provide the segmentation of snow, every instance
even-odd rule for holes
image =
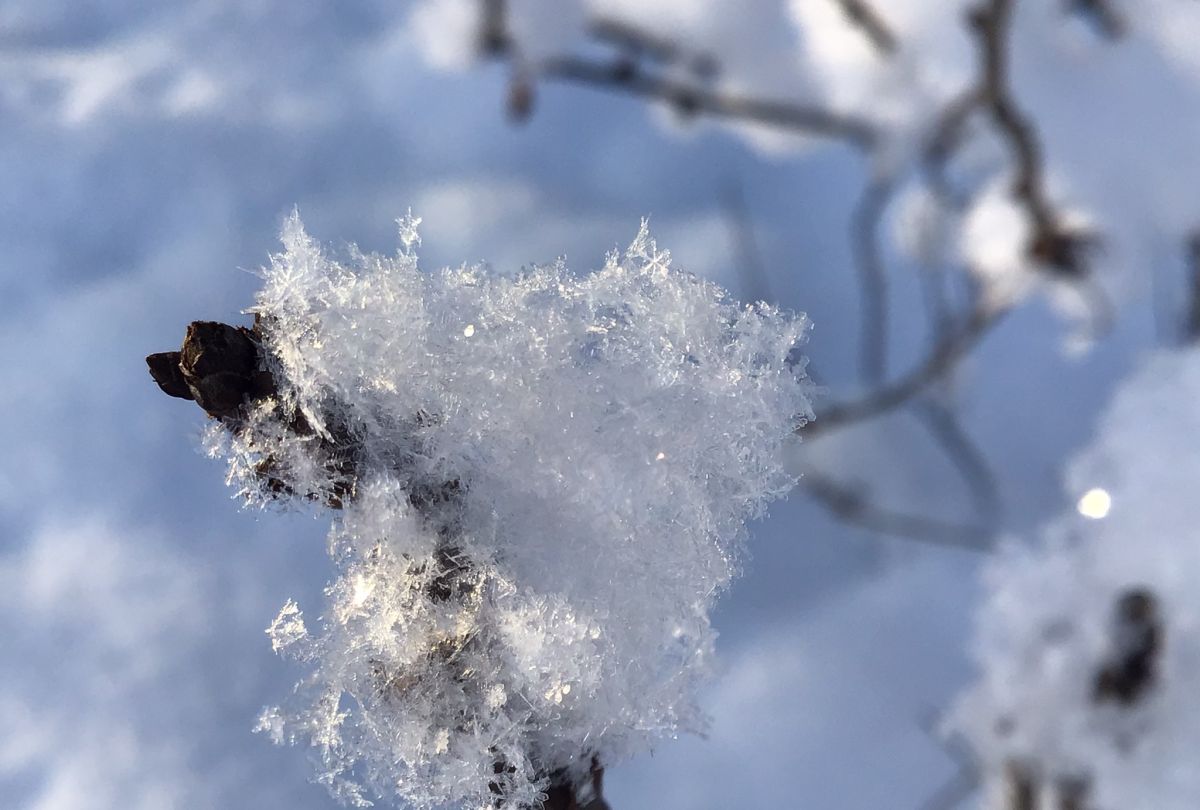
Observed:
[[[1099,425],[1095,441],[1072,462],[1066,481],[1079,506],[1045,528],[1041,540],[1032,546],[1013,543],[988,567],[988,594],[979,616],[975,652],[981,675],[960,700],[949,726],[971,740],[994,798],[1002,793],[1005,770],[1016,763],[1051,786],[1068,779],[1086,783],[1094,806],[1170,810],[1195,807],[1200,800],[1200,771],[1195,766],[1195,752],[1200,744],[1200,710],[1191,675],[1200,663],[1200,608],[1195,583],[1200,574],[1200,546],[1194,489],[1200,470],[1200,349],[1157,352],[1122,386]],[[1113,664],[1133,657],[1144,642],[1152,652],[1144,683],[1123,696],[1112,685]]]
[[[783,461],[796,427],[811,416],[803,359],[794,351],[807,332],[807,319],[764,304],[737,305],[716,285],[675,269],[643,224],[633,243],[592,274],[576,276],[561,261],[506,276],[468,265],[429,273],[418,270],[418,218],[400,219],[401,250],[393,256],[364,255],[351,245],[339,261],[305,232],[297,214],[288,220],[254,308],[280,394],[257,404],[245,425],[231,436],[214,425],[210,445],[230,460],[230,480],[250,499],[268,503],[276,496],[259,475],[265,461],[288,491],[341,501],[328,541],[338,574],[312,627],[290,599],[268,631],[273,647],[313,668],[283,707],[266,711],[259,725],[275,739],[306,740],[317,748],[319,779],[340,800],[357,806],[392,795],[420,808],[454,801],[482,807],[500,796],[507,807],[529,806],[560,768],[582,776],[594,757],[609,765],[679,732],[705,728],[695,692],[711,670],[714,637],[708,612],[738,572],[746,523],[796,483]]]

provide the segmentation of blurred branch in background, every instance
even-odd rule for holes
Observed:
[[[1124,36],[1126,29],[1125,20],[1115,7],[1111,0],[1064,0],[1064,4],[1068,10],[1081,16],[1088,20],[1102,36],[1114,40]]]
[[[963,478],[981,527],[993,527],[1000,516],[998,488],[987,464],[949,406],[927,395],[933,386],[950,376],[1014,304],[965,268],[971,282],[966,300],[953,307],[941,291],[930,294],[931,344],[909,372],[893,378],[887,373],[891,298],[880,230],[896,193],[912,174],[947,211],[961,212],[972,204],[975,192],[957,189],[948,177],[948,167],[962,149],[977,137],[982,123],[1005,144],[1011,175],[1009,192],[1028,224],[1026,241],[1018,249],[1032,269],[1077,286],[1091,306],[1096,324],[1108,323],[1108,304],[1090,277],[1090,259],[1100,240],[1096,233],[1069,222],[1047,190],[1044,154],[1034,122],[1019,106],[1012,91],[1009,59],[1014,0],[986,0],[968,11],[966,21],[976,52],[977,72],[973,81],[935,114],[911,165],[894,166],[887,158],[890,133],[883,123],[816,104],[772,99],[721,88],[721,66],[715,56],[628,21],[611,18],[593,19],[586,30],[598,53],[565,53],[530,62],[509,33],[505,0],[482,0],[479,43],[482,54],[505,61],[511,70],[509,115],[519,122],[533,113],[537,81],[557,81],[605,89],[667,104],[684,117],[706,116],[755,124],[843,143],[861,153],[874,168],[851,214],[848,235],[858,280],[860,300],[859,377],[868,389],[856,398],[837,400],[819,410],[820,418],[796,431],[808,438],[864,424],[908,405]],[[977,544],[990,533],[985,529],[949,524],[930,518],[896,514],[867,502],[861,490],[813,470],[806,477],[807,492],[840,518],[886,533],[939,543]],[[754,242],[741,187],[723,199],[735,245],[747,275],[747,294],[768,293],[763,259]],[[901,51],[904,41],[871,3],[860,0],[831,0],[884,58]],[[1124,21],[1106,0],[1066,0],[1062,13],[1085,15],[1105,37],[1115,39],[1124,32]],[[1189,329],[1200,330],[1200,314],[1189,315]]]
[[[864,485],[839,482],[813,468],[806,468],[803,473],[802,484],[809,495],[831,513],[847,523],[887,535],[914,540],[929,544],[976,550],[987,549],[993,534],[990,527],[945,521],[938,518],[923,516],[891,509],[872,502]]]
[[[895,36],[888,26],[871,5],[863,0],[835,0],[849,21],[863,32],[877,49],[885,55],[890,55],[897,50],[897,42]]]
[[[1186,310],[1183,314],[1182,333],[1182,339],[1184,343],[1194,343],[1200,339],[1200,231],[1194,233],[1186,244],[1187,276],[1188,292]]]
[[[852,214],[850,227],[851,235],[851,246],[858,275],[861,305],[859,360],[859,374],[865,383],[875,386],[881,384],[887,374],[888,314],[888,280],[879,240],[879,228],[897,187],[896,178],[889,174],[873,179],[865,188]]]

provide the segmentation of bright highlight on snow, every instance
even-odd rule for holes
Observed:
[[[1082,495],[1077,504],[1077,511],[1084,517],[1092,519],[1102,519],[1106,517],[1111,509],[1112,501],[1110,494],[1102,488],[1092,488]]]
[[[714,637],[708,611],[737,573],[747,522],[795,484],[782,459],[797,424],[810,417],[809,386],[795,348],[807,331],[807,320],[764,304],[739,305],[713,284],[677,270],[643,227],[631,245],[592,274],[575,276],[560,262],[504,277],[473,266],[425,273],[417,268],[417,219],[400,220],[402,250],[388,257],[349,249],[340,261],[321,248],[292,216],[254,308],[278,394],[260,402],[236,434],[214,426],[211,446],[230,460],[230,479],[251,500],[266,502],[291,492],[339,506],[328,540],[336,571],[324,605],[286,604],[268,632],[272,644],[307,671],[283,706],[264,711],[258,727],[276,741],[312,745],[321,783],[349,805],[399,800],[415,807],[533,807],[551,779],[585,776],[595,760],[607,766],[664,738],[705,727],[694,694],[711,669]]]

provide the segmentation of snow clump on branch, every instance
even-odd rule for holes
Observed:
[[[362,806],[379,797],[418,806],[533,807],[550,784],[582,784],[597,763],[608,765],[677,732],[703,729],[695,691],[710,670],[714,638],[708,611],[737,573],[746,523],[795,484],[782,459],[796,425],[810,417],[809,387],[796,346],[806,336],[807,319],[763,304],[738,305],[717,286],[675,269],[643,225],[632,245],[592,274],[575,276],[560,261],[507,277],[469,266],[426,273],[417,269],[417,219],[400,220],[402,249],[390,257],[350,250],[343,262],[322,249],[293,215],[283,227],[284,252],[273,257],[253,312],[275,393],[256,402],[236,430],[213,427],[212,447],[230,460],[230,478],[252,501],[304,494],[339,508],[329,539],[338,574],[314,623],[290,600],[268,631],[274,647],[310,669],[286,705],[264,711],[259,726],[277,742],[305,741],[315,747],[320,780],[343,802]]]
[[[1067,484],[1078,499],[1076,512],[1053,523],[1037,547],[1010,546],[990,567],[975,649],[982,675],[959,701],[948,726],[968,739],[978,754],[995,807],[1009,807],[1014,793],[1056,794],[1061,807],[1111,807],[1180,810],[1200,806],[1200,772],[1194,763],[1200,746],[1200,718],[1193,675],[1200,659],[1200,537],[1195,486],[1200,477],[1200,349],[1160,352],[1123,386],[1100,423],[1097,440],[1071,465]]]

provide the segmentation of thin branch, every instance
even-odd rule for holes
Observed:
[[[978,110],[984,99],[978,87],[971,87],[948,104],[941,112],[922,151],[920,166],[926,185],[938,199],[951,210],[961,210],[967,204],[967,196],[955,190],[946,175],[947,163],[962,144],[966,128],[971,115]]]
[[[851,23],[860,29],[872,43],[879,52],[890,57],[897,49],[897,38],[882,18],[869,3],[864,0],[834,0]]]
[[[986,306],[981,301],[972,311],[964,323],[957,329],[948,331],[935,345],[923,361],[905,376],[870,392],[861,399],[833,404],[825,408],[818,419],[796,430],[807,438],[881,415],[909,401],[954,368],[960,360],[972,350],[1008,310]]]
[[[888,325],[888,281],[879,244],[878,233],[881,222],[895,191],[895,180],[891,175],[875,178],[865,188],[853,212],[850,226],[851,246],[860,284],[860,345],[859,368],[861,377],[869,384],[878,385],[886,377]]]
[[[1187,308],[1183,315],[1182,338],[1184,343],[1194,343],[1200,340],[1200,230],[1192,234],[1188,240],[1186,246],[1188,295]]]
[[[633,60],[644,58],[665,65],[682,64],[698,78],[707,79],[714,77],[719,70],[719,64],[714,56],[706,52],[688,50],[672,39],[654,34],[630,23],[613,18],[602,17],[592,20],[588,27],[590,34],[598,41],[606,43],[620,50]]]
[[[865,497],[861,487],[844,484],[813,470],[806,470],[802,476],[802,483],[810,495],[829,512],[844,522],[884,534],[936,545],[977,551],[984,550],[991,544],[993,533],[985,527],[948,522],[935,518],[892,510],[872,503]]]
[[[1000,513],[999,489],[994,475],[983,453],[974,443],[959,422],[955,413],[949,408],[936,401],[927,399],[918,405],[914,412],[954,465],[967,486],[976,512],[988,525],[992,524]]]
[[[541,79],[575,83],[670,103],[686,115],[704,114],[727,119],[751,121],[801,133],[841,140],[867,151],[878,137],[870,121],[803,104],[719,92],[705,84],[720,70],[717,61],[710,54],[685,50],[677,43],[627,22],[604,17],[591,22],[589,31],[594,40],[617,49],[617,57],[607,60],[568,54],[549,58],[535,64],[524,64],[509,31],[506,0],[481,0],[478,48],[486,56],[508,59],[517,75],[531,72]],[[683,64],[694,77],[689,81],[657,74],[663,66]],[[656,70],[647,70],[646,61],[654,63]]]
[[[1045,186],[1044,156],[1033,123],[1019,108],[1012,94],[1008,48],[1015,0],[990,0],[969,14],[970,28],[977,38],[981,63],[979,87],[981,102],[1009,147],[1015,169],[1012,191],[1014,198],[1023,208],[1030,223],[1031,235],[1026,248],[1030,257],[1068,278],[1081,278],[1087,274],[1087,257],[1096,242],[1093,235],[1066,227],[1051,202]]]
[[[688,115],[703,114],[725,119],[757,122],[800,133],[842,140],[864,151],[877,141],[875,126],[867,120],[817,107],[790,102],[720,92],[696,82],[650,74],[626,61],[601,62],[577,56],[568,55],[548,59],[540,63],[537,71],[540,78],[579,84],[669,103]]]

